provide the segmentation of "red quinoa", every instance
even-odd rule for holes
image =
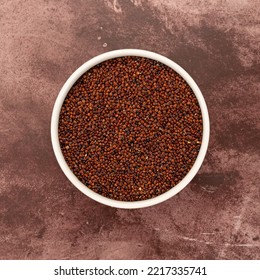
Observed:
[[[129,56],[106,61],[92,68],[79,78],[69,92],[64,102],[60,113],[59,126],[59,139],[62,151],[67,164],[80,181],[93,191],[108,198],[124,201],[135,201],[149,199],[168,191],[184,178],[195,162],[201,145],[202,135],[202,117],[200,108],[195,95],[184,79],[168,66],[147,58]]]

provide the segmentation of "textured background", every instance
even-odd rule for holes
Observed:
[[[259,8],[256,1],[237,0],[201,1],[181,0],[118,0],[114,1],[76,0],[0,1],[0,61],[1,65],[0,86],[0,133],[0,259],[205,259],[260,259],[260,179],[259,67]],[[53,154],[50,139],[50,121],[53,105],[59,91],[68,76],[85,61],[103,52],[120,48],[139,48],[158,52],[174,60],[186,69],[196,81],[204,94],[209,110],[212,128],[209,150],[200,172],[185,190],[168,201],[154,207],[138,210],[120,210],[104,206],[89,199],[72,186],[60,170]]]

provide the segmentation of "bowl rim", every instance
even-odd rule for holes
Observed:
[[[146,207],[158,204],[174,196],[187,186],[194,177],[201,166],[207,151],[209,141],[210,127],[209,116],[207,106],[203,96],[199,88],[193,79],[181,66],[164,56],[154,52],[138,49],[121,49],[107,52],[94,57],[83,64],[75,71],[71,75],[67,80],[61,89],[56,99],[53,109],[51,119],[51,141],[55,156],[61,169],[72,184],[83,193],[94,200],[105,205],[118,208],[133,209]],[[129,202],[127,201],[120,201],[111,199],[96,193],[83,184],[73,173],[67,164],[63,156],[60,146],[58,135],[58,128],[60,111],[63,103],[70,89],[78,79],[80,77],[91,68],[96,65],[107,60],[124,56],[135,56],[149,58],[160,62],[168,66],[182,76],[192,89],[198,101],[202,113],[203,125],[203,132],[200,150],[194,164],[190,170],[182,180],[168,191],[156,197],[146,200]]]

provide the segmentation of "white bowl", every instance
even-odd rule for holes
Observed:
[[[55,155],[60,166],[63,171],[72,184],[89,197],[103,204],[113,207],[130,209],[139,208],[150,206],[160,203],[172,197],[185,188],[197,173],[204,159],[208,146],[210,129],[208,112],[206,104],[202,94],[198,86],[188,73],[181,67],[177,64],[164,56],[149,51],[134,49],[123,49],[108,52],[97,56],[91,59],[78,68],[68,79],[63,86],[56,100],[53,110],[51,122],[51,139]],[[168,66],[182,76],[192,89],[198,100],[202,114],[203,122],[203,130],[202,143],[196,160],[193,166],[187,174],[178,184],[168,191],[156,197],[150,199],[139,201],[130,202],[113,200],[98,194],[87,187],[76,177],[68,166],[63,156],[60,146],[58,135],[58,127],[60,111],[67,94],[76,81],[87,71],[94,66],[104,61],[118,57],[122,57],[124,56],[136,56],[149,58],[160,62]]]

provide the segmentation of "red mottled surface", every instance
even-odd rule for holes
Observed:
[[[1,102],[0,137],[0,259],[260,259],[260,171],[259,74],[259,24],[259,8],[256,1],[239,0],[198,2],[186,0],[153,0],[53,1],[12,0],[0,2],[0,60],[1,64],[0,87]],[[122,210],[104,206],[86,197],[70,184],[58,166],[52,150],[50,138],[50,121],[53,105],[60,89],[70,74],[84,62],[96,55],[119,48],[140,48],[157,52],[170,58],[185,68],[195,80],[204,94],[209,110],[211,122],[211,136],[209,148],[205,161],[198,174],[186,189],[171,199],[157,206],[138,210]]]

